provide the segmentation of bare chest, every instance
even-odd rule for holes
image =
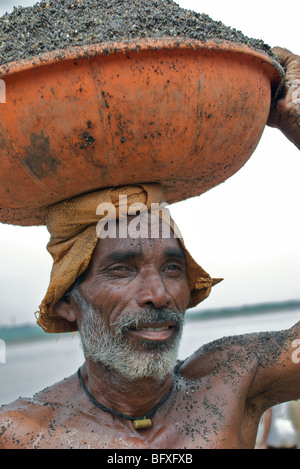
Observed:
[[[213,387],[213,391],[201,382],[178,388],[172,397],[165,406],[157,411],[152,420],[152,428],[144,430],[135,430],[131,422],[105,413],[97,408],[77,409],[57,415],[42,428],[39,433],[30,443],[32,447],[40,448],[89,449],[172,449],[180,448],[187,449],[240,447],[241,433],[244,424],[242,398],[233,397],[232,390],[225,385]]]

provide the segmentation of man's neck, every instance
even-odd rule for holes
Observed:
[[[172,386],[173,377],[171,372],[162,379],[148,378],[131,381],[99,364],[95,364],[91,362],[87,361],[81,368],[80,372],[84,383],[89,392],[98,403],[111,410],[116,411],[129,416],[138,418],[144,416],[157,405],[161,402]]]

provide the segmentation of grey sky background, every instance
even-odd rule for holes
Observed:
[[[300,189],[300,153],[278,130],[266,128],[258,147],[246,165],[234,176],[218,187],[199,197],[175,205],[170,209],[183,234],[187,247],[200,264],[213,276],[225,279],[220,285],[216,286],[210,298],[201,305],[202,309],[275,301],[281,301],[300,298],[300,222],[299,211]],[[22,228],[0,224],[0,324],[34,322],[34,315],[47,289],[51,265],[51,259],[45,248],[49,238],[45,227]],[[246,35],[263,40],[271,46],[280,45],[300,54],[299,33],[300,6],[298,0],[292,0],[285,4],[275,0],[243,2],[235,0],[205,0],[197,1],[180,0],[180,6],[209,14],[213,18],[242,31]],[[35,2],[28,0],[0,0],[0,15],[12,10],[14,5],[30,6]]]

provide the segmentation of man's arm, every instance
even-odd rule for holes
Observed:
[[[284,89],[281,97],[277,102],[275,107],[271,109],[267,125],[278,129],[300,150],[300,57],[285,49],[276,46],[273,51],[280,59],[282,65],[286,72],[286,77]]]
[[[258,335],[259,339],[257,343],[257,369],[248,393],[248,400],[265,409],[274,405],[288,401],[300,399],[300,322],[288,330],[277,332],[272,332],[268,334]]]
[[[180,368],[181,372],[187,379],[200,378],[212,374],[217,376],[219,372],[224,376],[232,375],[233,370],[243,389],[247,403],[262,412],[278,403],[300,399],[300,322],[290,329],[281,331],[253,333],[239,336],[227,337],[203,346],[184,362]]]

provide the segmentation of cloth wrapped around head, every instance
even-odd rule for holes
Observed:
[[[40,306],[37,322],[46,332],[51,333],[73,332],[77,330],[77,325],[60,317],[55,310],[55,306],[63,297],[78,277],[86,271],[98,241],[100,242],[96,228],[104,214],[97,214],[97,207],[101,204],[114,204],[116,217],[120,217],[124,211],[124,207],[119,206],[120,196],[126,196],[126,211],[129,206],[136,203],[145,205],[147,210],[151,210],[151,204],[163,205],[164,201],[162,186],[155,184],[142,184],[135,186],[127,186],[97,191],[55,204],[48,208],[46,218],[47,227],[51,236],[47,248],[54,260],[49,286],[45,297]],[[186,255],[187,274],[191,293],[188,308],[192,308],[209,296],[213,284],[217,284],[222,279],[212,279],[195,261],[185,247],[182,238],[178,238]],[[173,230],[175,225],[171,219]]]

